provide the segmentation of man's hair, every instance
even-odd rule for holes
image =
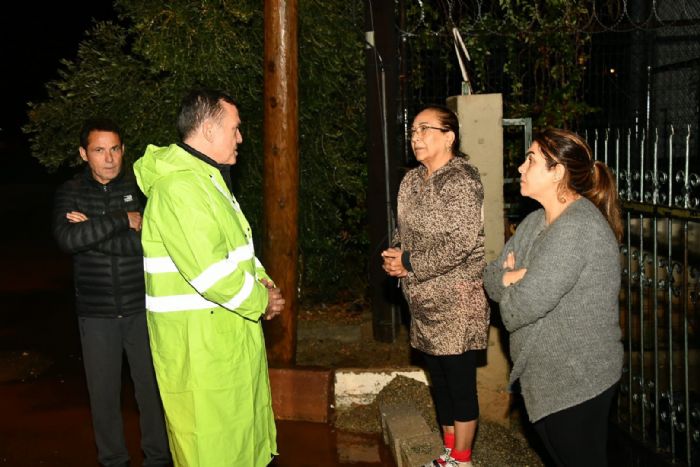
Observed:
[[[123,144],[123,141],[120,127],[111,119],[104,117],[94,117],[86,120],[85,121],[80,132],[80,146],[87,150],[88,140],[89,134],[94,131],[102,131],[115,133],[119,138],[120,144]]]
[[[187,93],[182,100],[176,126],[181,139],[184,140],[197,130],[206,120],[211,118],[218,121],[221,117],[223,112],[221,101],[228,103],[237,107],[236,101],[228,94],[222,91],[207,89],[193,89]]]

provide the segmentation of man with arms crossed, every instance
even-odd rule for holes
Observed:
[[[125,442],[121,411],[122,369],[122,354],[126,352],[140,414],[141,444],[145,457],[143,466],[170,466],[168,442],[151,356],[146,323],[143,263],[140,239],[142,205],[133,175],[123,164],[124,146],[119,128],[113,121],[106,119],[92,119],[85,122],[80,137],[79,155],[87,164],[84,170],[57,190],[53,214],[53,233],[61,248],[73,254],[74,282],[81,343],[99,463],[105,466],[128,466],[129,455]]]

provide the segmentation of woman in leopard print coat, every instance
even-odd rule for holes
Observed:
[[[475,351],[486,348],[490,309],[483,289],[482,274],[484,268],[483,189],[478,171],[459,150],[459,128],[457,118],[451,110],[441,106],[430,106],[417,115],[411,129],[411,142],[416,158],[422,164],[407,173],[401,184],[398,197],[398,227],[394,247],[383,252],[384,268],[388,275],[400,278],[404,295],[408,303],[411,316],[411,345],[424,354],[431,381],[435,403],[445,440],[445,452],[434,461],[438,465],[470,465],[471,447],[478,416]]]

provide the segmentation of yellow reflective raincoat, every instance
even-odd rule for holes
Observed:
[[[254,253],[250,227],[237,202],[227,188],[218,169],[195,157],[178,145],[161,148],[149,145],[144,155],[133,166],[139,186],[148,198],[142,229],[149,332],[154,364],[167,421],[171,449],[176,466],[199,467],[236,466],[266,466],[277,452],[275,424],[272,409],[264,338],[260,319],[267,306],[268,292],[259,279],[268,277]]]

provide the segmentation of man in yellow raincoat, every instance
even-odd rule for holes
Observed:
[[[230,189],[229,169],[236,161],[238,144],[242,143],[238,107],[231,97],[218,91],[194,90],[183,99],[177,123],[182,142],[165,147],[149,146],[134,167],[138,184],[148,198],[142,229],[149,332],[155,370],[165,411],[171,449],[176,466],[198,467],[239,466],[266,466],[277,453],[275,424],[271,404],[269,379],[261,319],[271,319],[283,309],[284,300],[255,255],[250,227]]]

